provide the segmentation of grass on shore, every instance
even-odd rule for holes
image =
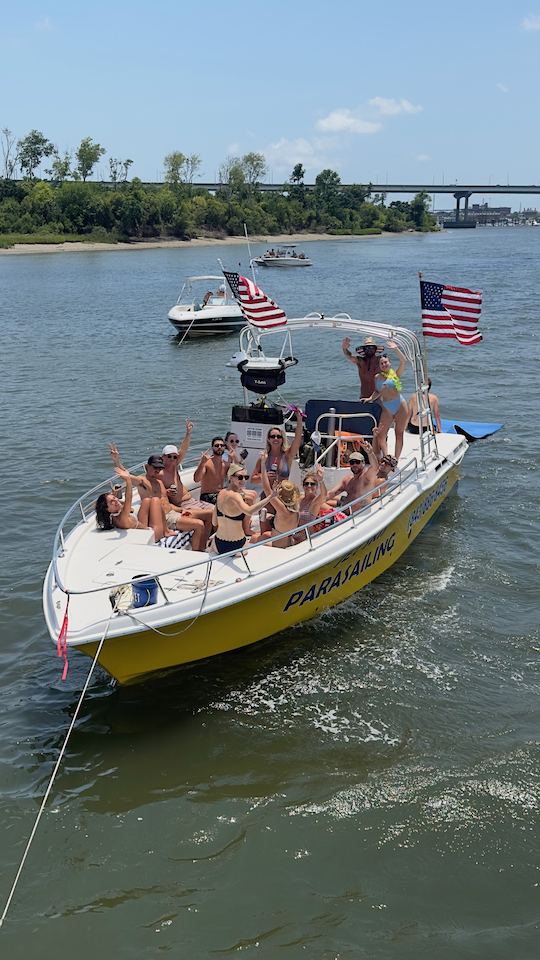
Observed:
[[[107,234],[102,231],[92,234],[64,234],[50,233],[20,234],[14,233],[0,234],[0,248],[5,249],[12,247],[16,244],[28,245],[45,244],[51,244],[58,245],[66,243],[78,242],[97,243],[101,242],[106,243],[114,243],[118,242],[118,236],[111,234]]]

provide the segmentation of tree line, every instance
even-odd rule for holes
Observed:
[[[188,239],[201,235],[222,236],[242,234],[244,222],[253,234],[297,233],[302,231],[353,234],[437,229],[429,208],[429,195],[420,193],[410,202],[399,201],[386,204],[384,195],[373,195],[369,184],[344,186],[337,172],[327,168],[316,176],[314,189],[306,189],[304,165],[297,163],[280,192],[262,192],[260,186],[268,172],[264,155],[254,152],[226,159],[218,172],[220,185],[214,194],[197,186],[196,178],[201,165],[201,157],[176,151],[164,157],[164,184],[143,183],[139,178],[127,179],[133,160],[108,157],[109,180],[98,182],[89,179],[107,150],[90,137],[84,137],[76,151],[62,153],[38,129],[18,140],[7,127],[1,131],[2,166],[0,178],[0,239],[28,237],[36,242],[43,238],[59,242],[75,237],[107,240],[164,237]]]

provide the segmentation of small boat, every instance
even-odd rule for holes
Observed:
[[[179,334],[189,338],[239,333],[245,324],[245,320],[239,306],[229,293],[222,276],[194,276],[187,278],[182,287],[177,303],[169,310],[168,318]]]
[[[263,254],[254,258],[252,262],[258,266],[271,267],[304,267],[312,265],[312,261],[301,251],[296,252],[296,244],[289,244],[287,245],[269,249]]]
[[[298,361],[294,356],[291,337],[315,330],[336,336],[369,334],[378,342],[392,338],[408,360],[425,426],[419,435],[405,434],[403,451],[393,474],[376,489],[365,492],[345,515],[337,510],[296,529],[296,543],[283,549],[267,546],[282,535],[220,555],[211,552],[157,547],[149,529],[98,530],[94,505],[98,493],[109,491],[115,476],[88,491],[69,509],[56,531],[51,562],[43,586],[43,608],[48,630],[60,656],[76,650],[94,659],[121,684],[140,681],[152,674],[215,656],[256,642],[316,616],[354,594],[393,565],[425,527],[457,483],[460,464],[469,446],[466,437],[455,432],[435,433],[427,398],[428,390],[419,342],[412,331],[354,319],[344,313],[331,317],[313,314],[286,322],[281,349],[268,357],[263,348],[276,333],[245,327],[240,336],[240,350],[234,359],[244,391],[244,401],[232,407],[231,426],[246,449],[246,468],[251,472],[271,426],[287,429],[287,410],[266,397],[281,386]],[[380,412],[379,405],[341,398],[338,388],[332,397],[306,398],[304,427],[310,439],[291,468],[291,479],[300,485],[308,458],[322,466],[328,489],[348,474],[347,460],[342,457],[343,444],[352,438],[371,437]],[[183,470],[183,483],[196,498],[195,461]],[[249,404],[247,391],[257,394],[257,401]]]

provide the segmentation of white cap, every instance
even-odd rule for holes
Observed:
[[[164,446],[164,447],[162,451],[162,455],[174,454],[178,454],[178,450],[177,446],[171,444]]]

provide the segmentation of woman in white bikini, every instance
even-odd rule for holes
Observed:
[[[124,501],[120,500],[113,492],[101,494],[96,501],[96,521],[99,528],[104,530],[121,529],[153,529],[156,541],[173,533],[167,526],[160,497],[147,497],[143,499],[137,517],[132,513],[132,503],[133,487],[131,477],[128,471],[117,468],[116,472],[126,484]]]

